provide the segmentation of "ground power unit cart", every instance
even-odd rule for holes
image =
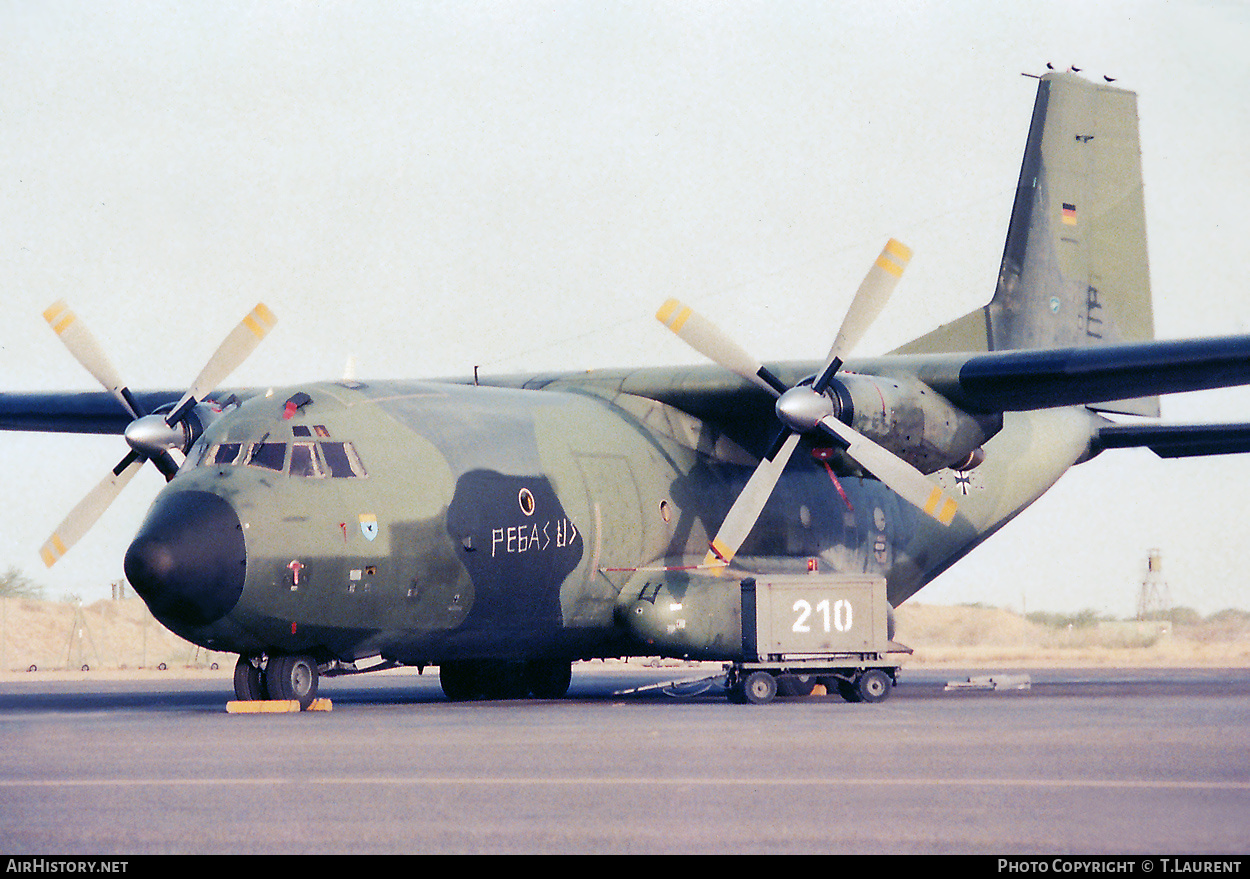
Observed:
[[[912,650],[890,640],[890,610],[884,577],[803,574],[782,576],[759,576],[741,581],[743,649],[744,660],[726,666],[726,688],[730,701],[749,704],[768,704],[778,695],[808,695],[818,683],[850,702],[879,702],[887,698],[896,682],[902,657]]]

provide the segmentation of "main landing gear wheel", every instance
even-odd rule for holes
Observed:
[[[307,710],[316,697],[318,685],[318,666],[310,657],[300,655],[284,656],[270,657],[265,673],[265,682],[271,699],[299,701],[301,710]]]
[[[554,659],[550,660],[534,660],[526,663],[524,675],[530,693],[537,699],[558,699],[565,696],[571,684],[571,662]]]
[[[234,690],[237,699],[241,701],[261,701],[269,698],[262,669],[249,658],[241,655],[236,664],[234,672]]]
[[[571,661],[553,660],[532,660],[527,662],[467,660],[445,662],[439,666],[440,685],[450,701],[462,701],[478,699],[522,699],[531,695],[543,699],[561,698],[566,694],[571,682]]]
[[[478,669],[476,663],[466,662],[444,662],[439,667],[439,675],[440,685],[447,698],[452,701],[464,701],[478,698],[481,693]]]

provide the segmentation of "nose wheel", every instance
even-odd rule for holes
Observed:
[[[263,671],[256,660],[241,655],[236,664],[234,672],[234,689],[237,700],[246,702],[267,700],[269,698]]]
[[[254,701],[277,700],[298,702],[301,710],[307,710],[317,696],[319,673],[317,664],[310,656],[296,655],[271,656],[262,671],[258,659],[241,656],[236,664],[234,675],[235,697],[241,701]]]

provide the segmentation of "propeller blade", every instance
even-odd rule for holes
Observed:
[[[728,566],[757,521],[800,439],[800,434],[790,433],[774,457],[762,459],[726,516],[704,560],[704,566],[715,569]]]
[[[896,239],[890,238],[881,253],[861,284],[855,295],[827,357],[826,366],[812,387],[823,392],[844,361],[845,355],[855,347],[883,309],[898,282],[912,255],[912,251]]]
[[[76,360],[136,419],[144,414],[139,408],[106,354],[93,335],[61,299],[42,312],[44,318]]]
[[[784,392],[788,388],[750,354],[712,323],[677,299],[668,299],[657,312],[655,317],[690,346],[709,359],[776,395]]]
[[[893,491],[943,525],[950,525],[957,511],[957,503],[911,465],[830,415],[820,420],[820,425],[828,432],[847,444],[847,454]]]
[[[190,388],[171,413],[167,420],[171,425],[180,420],[188,409],[218,387],[221,382],[248,357],[276,323],[276,316],[262,303],[258,303],[229,334],[209,360]]]
[[[126,485],[142,467],[144,459],[135,452],[131,452],[94,488],[75,506],[40,550],[41,557],[47,567],[52,567],[94,524]]]

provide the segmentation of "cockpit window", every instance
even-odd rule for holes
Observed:
[[[316,451],[315,444],[310,442],[297,442],[292,445],[292,452],[289,472],[291,476],[318,478],[324,477],[325,473]]]
[[[238,458],[242,447],[242,443],[224,443],[226,444],[217,445],[210,447],[204,461],[205,464],[233,464]]]
[[[349,442],[315,441],[311,439],[292,442],[288,468],[287,463],[287,443],[262,441],[251,443],[224,443],[207,446],[194,466],[215,465],[240,465],[278,472],[286,470],[291,477],[312,478],[362,478],[367,476],[367,472],[353,444]]]
[[[285,463],[286,443],[259,442],[251,445],[246,456],[246,465],[276,471],[282,471]]]
[[[341,442],[322,442],[318,445],[326,463],[331,477],[339,478],[362,477],[367,475],[364,467],[352,444]]]

